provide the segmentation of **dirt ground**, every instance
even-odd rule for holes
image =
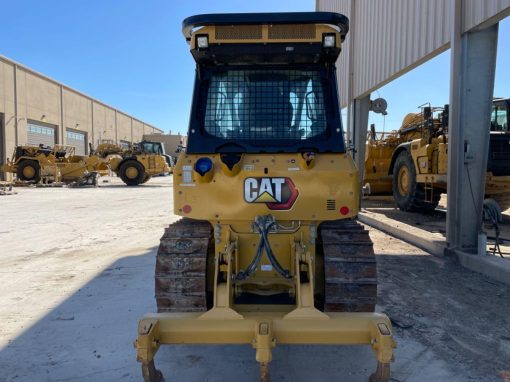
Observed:
[[[396,206],[391,196],[372,196],[362,202],[363,209],[374,214],[380,214],[388,218],[402,222],[421,229],[442,236],[446,241],[446,195],[443,194],[440,201],[439,208],[430,213],[420,213],[400,211]],[[484,223],[484,230],[487,235],[487,252],[495,255],[499,257],[504,257],[510,259],[510,208],[502,214],[503,222],[499,223],[500,234],[499,235],[499,252],[495,245],[496,234],[495,227],[489,222]]]
[[[132,343],[136,336],[137,321],[144,313],[155,311],[153,283],[155,252],[164,227],[178,218],[172,213],[171,178],[153,178],[144,186],[128,188],[114,178],[96,188],[78,189],[34,189],[18,188],[16,195],[0,196],[0,381],[141,381],[141,376]],[[395,338],[398,344],[392,369],[392,381],[503,381],[502,372],[510,372],[510,288],[458,266],[447,259],[435,257],[378,231],[371,230],[379,265],[379,311],[387,312],[394,322]],[[276,346],[271,367],[272,381],[365,381],[376,363],[369,347]],[[257,381],[259,371],[250,346],[169,346],[159,349],[156,362],[169,381]]]

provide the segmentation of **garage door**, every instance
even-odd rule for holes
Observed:
[[[39,124],[35,122],[28,122],[27,127],[28,143],[29,145],[38,146],[41,144],[45,146],[53,147],[56,141],[55,127]]]
[[[74,146],[76,149],[75,153],[78,155],[86,155],[86,144],[87,140],[86,137],[86,133],[79,131],[68,129],[66,129],[66,144],[72,146]]]

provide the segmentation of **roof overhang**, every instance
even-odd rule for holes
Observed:
[[[338,13],[328,12],[290,12],[286,13],[240,13],[218,14],[202,14],[189,17],[182,21],[182,32],[187,41],[191,40],[194,29],[206,26],[227,25],[251,25],[268,24],[272,25],[281,24],[323,24],[337,27],[343,39],[349,30],[349,21],[347,17]]]

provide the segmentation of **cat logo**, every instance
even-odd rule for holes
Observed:
[[[290,178],[271,178],[266,177],[262,178],[246,178],[244,182],[244,198],[247,203],[265,203],[270,210],[287,210],[291,208],[299,195],[298,191]]]

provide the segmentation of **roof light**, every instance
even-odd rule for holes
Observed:
[[[196,47],[198,47],[200,49],[205,49],[209,47],[208,35],[197,35],[196,38]]]
[[[323,47],[326,48],[332,48],[336,47],[336,35],[334,34],[323,34]]]

